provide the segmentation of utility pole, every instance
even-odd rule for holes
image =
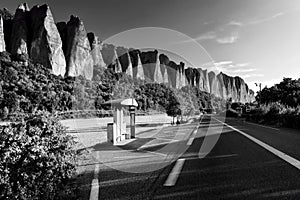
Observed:
[[[261,85],[263,84],[259,83],[255,83],[256,86],[259,87],[259,99],[258,104],[260,107],[261,99]]]

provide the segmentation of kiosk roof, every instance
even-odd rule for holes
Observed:
[[[111,100],[103,103],[102,105],[111,105],[113,107],[121,107],[132,106],[137,107],[138,105],[137,101],[133,98],[129,98],[127,99],[121,99]]]

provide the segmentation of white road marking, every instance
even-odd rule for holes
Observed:
[[[176,183],[180,173],[185,161],[185,159],[178,159],[176,162],[176,163],[168,177],[165,183],[164,182],[164,186],[174,186]]]
[[[288,155],[283,152],[280,151],[265,143],[249,135],[242,131],[227,124],[215,118],[214,119],[230,128],[235,131],[246,137],[257,144],[264,148],[272,153],[290,164],[298,169],[300,169],[300,161]]]
[[[281,129],[270,127],[271,126],[266,126],[254,123],[249,122],[245,122],[245,123],[258,126],[265,128],[266,128],[278,131]]]
[[[199,124],[193,132],[187,143],[188,146],[190,146],[193,142],[195,138],[200,125],[203,118],[203,114],[200,118]]]
[[[98,179],[94,179],[93,178],[91,187],[90,198],[88,199],[93,200],[98,200],[99,194],[99,184]]]
[[[187,143],[188,147],[189,146],[192,144],[197,133],[198,127],[197,127],[193,132],[191,137],[189,139]]]
[[[99,183],[98,176],[100,168],[100,165],[98,164],[95,165],[94,174],[94,179],[92,181],[90,194],[90,198],[88,199],[93,200],[98,200],[99,198]]]

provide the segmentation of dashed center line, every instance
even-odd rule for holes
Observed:
[[[192,144],[197,133],[198,128],[197,126],[196,130],[193,131],[192,135],[189,139],[187,143],[188,147],[189,146]]]
[[[91,187],[90,196],[89,200],[98,200],[99,198],[99,181],[98,176],[100,169],[100,164],[96,164],[95,166],[94,173],[94,177],[92,181]]]
[[[185,160],[184,158],[181,158],[177,160],[175,165],[172,170],[164,184],[164,186],[170,187],[175,185],[179,176],[184,164]],[[193,132],[187,143],[188,147],[189,146],[193,143],[194,139],[196,136],[199,126],[199,124],[194,131]],[[200,124],[203,118],[204,117],[200,118],[200,122],[198,123]]]
[[[199,124],[193,132],[187,143],[188,146],[190,146],[193,142],[196,136],[198,130],[201,122],[203,118],[203,116],[201,116],[200,119]]]
[[[164,182],[164,186],[174,186],[176,183],[180,173],[185,161],[186,160],[182,158],[177,160],[175,165],[168,177],[165,183]]]

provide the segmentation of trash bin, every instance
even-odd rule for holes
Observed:
[[[113,137],[114,123],[108,123],[107,126],[107,141],[109,142],[113,142]]]

